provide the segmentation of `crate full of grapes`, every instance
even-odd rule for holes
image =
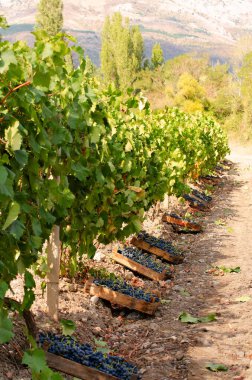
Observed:
[[[126,247],[123,249],[117,249],[113,251],[112,258],[113,260],[138,273],[144,276],[153,280],[160,281],[165,280],[172,277],[173,267],[168,264],[164,263],[160,260],[156,258],[151,254],[134,247]]]
[[[46,352],[46,358],[48,366],[53,369],[80,379],[87,380],[139,380],[140,378],[137,367],[121,357],[107,354],[93,350],[89,344],[81,344],[73,337],[61,335],[56,335],[52,333],[39,333],[39,344]]]
[[[180,252],[169,242],[163,239],[154,237],[143,231],[139,233],[137,237],[132,237],[131,244],[138,248],[153,254],[160,257],[165,260],[172,263],[177,264],[183,262],[185,256]]]
[[[108,278],[95,278],[91,277],[86,283],[85,286],[84,291],[91,295],[95,295],[112,303],[118,305],[139,311],[146,314],[153,315],[157,309],[160,305],[160,300],[158,296],[149,292],[147,292],[138,287],[133,286],[125,281],[120,279]]]

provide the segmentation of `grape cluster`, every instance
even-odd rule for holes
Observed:
[[[165,269],[169,274],[170,270],[170,266],[168,264],[164,264],[161,260],[153,258],[153,255],[146,252],[142,252],[142,251],[136,248],[130,247],[128,247],[123,250],[118,250],[119,253],[128,258],[142,265],[159,273],[162,273]]]
[[[40,346],[49,345],[48,352],[58,355],[83,365],[94,368],[102,372],[112,375],[121,380],[130,380],[131,376],[134,374],[138,375],[137,367],[127,362],[121,357],[104,354],[100,352],[95,352],[89,344],[80,344],[73,338],[69,336],[57,335],[50,333],[39,333],[39,342]],[[139,375],[137,379],[140,379]]]
[[[178,215],[174,213],[171,213],[170,216],[179,220],[183,220],[181,219],[183,218]],[[186,217],[185,220],[187,220]],[[168,215],[170,214],[165,214]]]
[[[212,197],[211,196],[207,196],[206,194],[199,191],[195,189],[193,189],[192,194],[202,200],[206,202],[210,202],[212,199]]]
[[[147,302],[159,302],[160,300],[156,295],[149,293],[143,291],[142,289],[132,286],[125,281],[119,280],[115,280],[99,278],[94,279],[94,284],[98,285],[105,286],[113,290],[132,297],[143,300]]]
[[[138,234],[138,239],[144,240],[144,241],[152,246],[163,250],[173,255],[173,256],[177,256],[181,254],[180,253],[175,247],[173,247],[172,243],[160,238],[158,238],[148,234],[147,232],[143,231]]]
[[[205,205],[201,202],[187,194],[185,194],[184,193],[183,198],[189,202],[190,202],[190,206],[202,208],[205,208]]]

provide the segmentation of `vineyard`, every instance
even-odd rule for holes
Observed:
[[[183,262],[185,254],[165,239],[153,236],[143,231],[143,223],[150,211],[168,196],[180,197],[192,212],[209,210],[211,201],[207,191],[219,182],[222,171],[229,169],[223,160],[229,151],[226,137],[220,126],[210,117],[200,113],[187,114],[175,108],[152,111],[146,98],[129,88],[127,96],[111,86],[106,88],[88,74],[83,50],[75,45],[72,37],[60,34],[52,38],[40,30],[33,33],[36,39],[33,49],[20,41],[13,44],[6,41],[1,42],[0,85],[0,158],[0,222],[1,226],[0,257],[0,343],[5,344],[13,338],[12,325],[5,297],[9,289],[16,293],[11,284],[16,278],[23,278],[24,295],[19,304],[10,304],[22,314],[30,309],[35,299],[34,273],[41,273],[44,245],[51,235],[54,226],[59,226],[61,244],[63,253],[62,262],[64,273],[73,276],[80,270],[77,264],[94,257],[97,247],[115,242],[119,245],[112,255],[112,260],[154,281],[164,282],[174,276],[174,265]],[[116,356],[94,352],[91,346],[77,342],[73,339],[44,332],[37,341],[38,345],[50,353],[75,362],[83,366],[82,370],[73,367],[71,374],[84,379],[126,379],[141,378],[135,366]],[[152,315],[162,303],[160,290],[156,293],[107,275],[99,277],[96,273],[95,279],[86,286],[86,292],[111,302]],[[60,375],[52,373],[45,365],[44,351],[38,348],[33,340],[32,349],[24,354],[23,363],[31,367],[33,379],[61,379]],[[173,227],[189,233],[191,229],[197,230],[197,224],[189,218],[171,214]],[[71,54],[78,63],[74,69],[65,58]],[[53,356],[47,356],[50,367],[60,370],[54,363]],[[125,239],[134,235],[131,245],[124,246]],[[164,224],[170,221],[167,214],[163,218]],[[44,365],[35,365],[36,358]]]

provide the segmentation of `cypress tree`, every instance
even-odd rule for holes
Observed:
[[[63,4],[62,0],[40,0],[39,4],[38,5],[38,13],[36,19],[38,29],[42,29],[46,31],[49,35],[53,36],[55,35],[62,30],[63,24]]]

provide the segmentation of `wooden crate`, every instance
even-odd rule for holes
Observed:
[[[185,227],[180,226],[172,224],[172,226],[173,230],[177,233],[192,234],[196,234],[202,232],[200,231],[192,230]],[[193,213],[193,210],[192,211]]]
[[[168,215],[164,214],[166,215],[163,215],[162,220],[163,221],[173,225],[177,225],[186,228],[186,229],[195,231],[200,232],[202,231],[202,227],[198,223],[192,222],[183,219],[178,218]]]
[[[131,244],[140,249],[142,249],[148,252],[160,257],[169,262],[176,264],[183,262],[184,258],[184,256],[182,255],[175,255],[173,254],[156,247],[151,245],[143,240],[135,237],[133,237],[131,241]]]
[[[105,373],[98,370],[94,368],[83,365],[67,359],[61,356],[46,352],[46,358],[48,366],[53,369],[78,378],[84,380],[118,380],[119,378]],[[132,375],[130,380],[137,380],[137,375]]]
[[[153,315],[157,309],[160,305],[160,302],[152,302],[152,303],[129,296],[113,290],[101,285],[97,285],[93,283],[93,278],[90,278],[86,283],[84,289],[85,292],[91,295],[95,295],[112,303],[115,304],[142,312],[151,315]]]
[[[166,279],[171,277],[171,273],[170,276],[165,269],[162,273],[159,273],[136,262],[124,256],[116,251],[114,251],[112,255],[112,259],[121,264],[125,266],[133,271],[137,272],[150,279],[158,281],[162,281]]]

